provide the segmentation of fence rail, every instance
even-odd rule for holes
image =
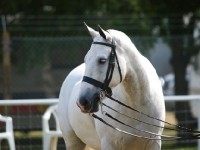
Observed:
[[[0,100],[0,106],[11,106],[16,105],[14,106],[19,105],[50,105],[58,103],[59,100],[55,98],[56,99],[25,99],[9,100]]]
[[[19,105],[47,105],[55,104],[59,102],[59,99],[57,98],[52,98],[48,99],[22,99],[6,100],[0,100],[0,106],[4,106]],[[182,95],[178,96],[164,96],[164,98],[166,102],[173,101],[199,101],[200,99],[200,95]]]
[[[3,107],[10,106],[20,106],[43,105],[50,105],[58,103],[59,100],[56,98],[54,99],[25,99],[9,100],[0,100],[0,106],[5,106]],[[200,95],[190,95],[186,96],[165,96],[164,98],[166,103],[167,102],[184,101],[196,101],[198,106],[198,109],[199,107],[200,108]],[[199,109],[198,110],[198,129],[200,132],[200,109]],[[198,150],[200,150],[200,140],[198,140]]]

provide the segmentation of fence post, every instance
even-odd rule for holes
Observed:
[[[199,95],[197,100],[198,104],[198,131],[200,131],[200,97]],[[198,139],[198,150],[200,150],[200,139]]]

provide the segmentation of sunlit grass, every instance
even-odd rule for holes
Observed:
[[[15,134],[13,135],[17,138],[26,137],[33,137],[31,138],[38,137],[42,137],[43,133],[42,135],[42,131],[31,131],[27,133],[22,132],[18,131],[17,131],[13,133]]]
[[[173,141],[162,141],[162,150],[198,150],[198,148],[196,147],[186,147],[179,145],[180,146],[176,146],[176,142],[175,140]],[[42,131],[32,131],[27,133],[21,132],[15,132],[14,135],[15,133],[15,138],[42,138],[43,134]],[[170,112],[167,112],[166,121],[167,121],[173,124],[177,124],[177,122],[175,118],[174,113]],[[176,136],[177,134],[177,132],[172,130],[164,130],[163,132],[163,136],[164,135]],[[88,147],[87,146],[86,150],[93,150]],[[170,127],[169,125],[165,125],[165,127]]]

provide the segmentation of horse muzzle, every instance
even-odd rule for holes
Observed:
[[[82,113],[89,113],[89,112],[85,110],[84,106],[83,106],[78,102],[76,102],[77,105],[80,109]]]
[[[82,113],[91,113],[98,112],[99,108],[98,106],[99,102],[98,102],[97,106],[91,106],[89,107],[85,106],[78,102],[76,102],[77,105],[80,109]]]
[[[99,111],[99,107],[100,97],[99,92],[98,94],[94,94],[91,99],[88,95],[86,96],[81,96],[77,101],[76,103],[77,105],[83,113],[93,113]]]

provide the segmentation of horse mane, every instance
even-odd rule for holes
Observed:
[[[134,51],[134,53],[136,52],[140,53],[139,52],[132,41],[131,40],[126,34],[120,31],[112,29],[108,29],[110,30],[107,30],[112,36],[118,45],[120,47],[124,47],[124,49],[126,49]]]
[[[128,73],[133,74],[131,75],[135,74],[134,76],[138,86],[140,86],[140,90],[142,86],[143,88],[141,89],[146,89],[146,95],[150,94],[152,90],[152,88],[149,88],[150,84],[157,84],[158,86],[160,85],[160,81],[157,78],[156,70],[154,68],[151,64],[149,60],[140,53],[137,49],[134,44],[128,36],[124,33],[120,31],[114,30],[108,30],[108,31],[112,36],[116,42],[119,47],[122,47],[128,57],[126,58],[130,58],[129,60],[127,59],[127,62],[131,64],[132,66],[131,72]],[[151,72],[151,76],[147,75]],[[154,90],[156,91],[157,89],[155,88]],[[138,82],[141,81],[140,83]],[[154,87],[153,85],[152,87]],[[139,89],[138,91],[140,91]],[[135,85],[136,87],[136,84]]]

